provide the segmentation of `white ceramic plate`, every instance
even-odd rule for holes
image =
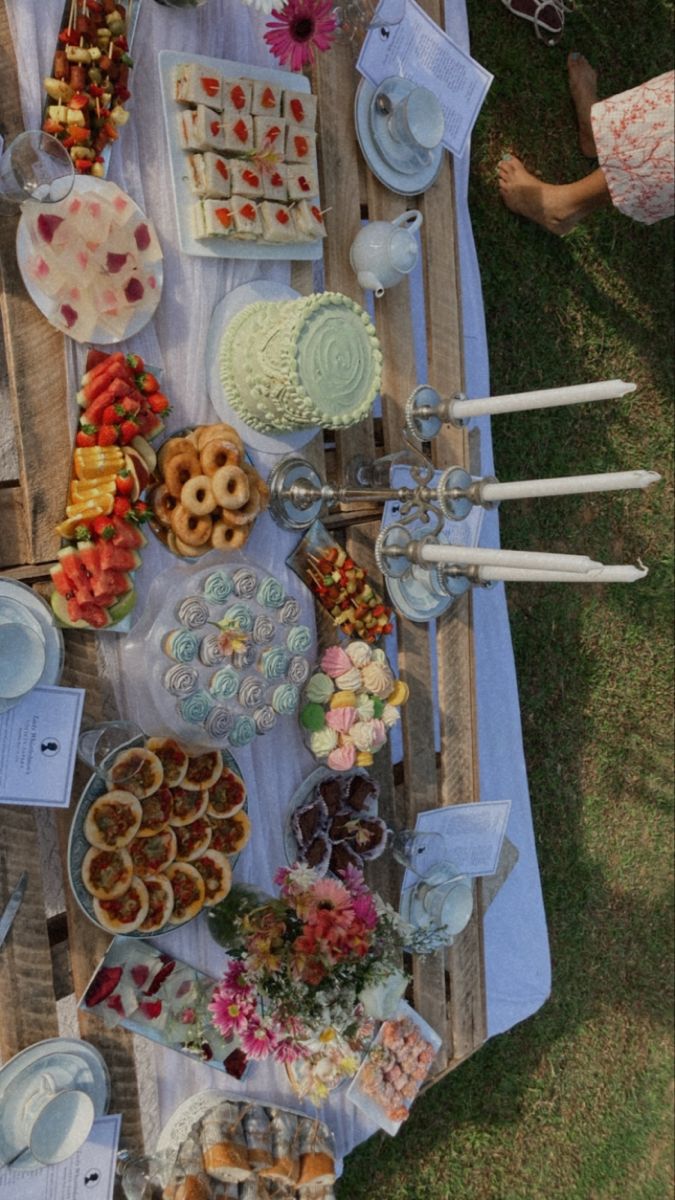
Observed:
[[[231,79],[239,78],[269,80],[283,88],[299,92],[311,92],[311,82],[300,73],[255,66],[236,61],[164,50],[159,53],[160,83],[170,161],[180,247],[183,253],[199,256],[237,259],[298,260],[317,260],[322,258],[322,238],[307,242],[277,244],[240,240],[229,237],[200,239],[195,238],[192,231],[191,210],[197,199],[190,186],[187,172],[186,153],[179,144],[177,128],[177,114],[186,107],[175,102],[173,91],[173,72],[175,67],[185,63],[197,63],[210,70]]]
[[[428,166],[422,167],[411,173],[407,163],[407,170],[398,170],[385,158],[374,137],[372,126],[373,102],[377,90],[363,77],[357,88],[354,105],[354,113],[356,132],[360,148],[367,165],[377,179],[389,190],[396,194],[404,196],[416,196],[425,192],[434,182],[439,172],[442,160],[443,146],[439,146],[431,154],[431,160]],[[401,79],[402,86],[409,81]]]
[[[347,1098],[369,1118],[392,1136],[396,1134],[403,1122],[393,1122],[374,1100],[361,1090],[360,1082],[364,1068],[368,1061],[368,1054],[364,1061],[350,1084],[346,1094]],[[391,1020],[397,1020],[407,1017],[411,1019],[419,1029],[426,1041],[430,1043],[437,1053],[442,1043],[442,1039],[411,1006],[402,1000]],[[380,1043],[382,1036],[382,1026],[370,1047],[371,1050]],[[409,1109],[414,1102],[403,1101]],[[420,1086],[424,1083],[422,1079]]]
[[[299,847],[291,825],[292,814],[309,799],[316,785],[329,778],[340,778],[347,782],[352,776],[357,775],[367,778],[371,778],[365,769],[356,767],[347,772],[339,773],[326,767],[320,766],[306,778],[299,787],[292,798],[287,809],[284,824],[284,846],[289,865],[293,865],[297,860]],[[378,815],[378,804],[374,803],[364,810],[364,815],[373,816]]]
[[[50,319],[55,302],[40,289],[25,267],[34,250],[27,228],[27,224],[22,205],[22,215],[18,224],[16,247],[18,264],[24,284],[35,305],[51,324],[61,332],[77,341],[84,341],[104,345],[115,344],[136,334],[152,319],[160,299],[163,281],[163,260],[161,256],[153,266],[153,272],[157,283],[152,307],[135,311],[121,336],[117,336],[104,326],[96,326],[90,336],[83,338],[63,330]],[[97,191],[104,195],[110,184],[104,179],[85,176],[75,178],[71,195],[78,192]],[[133,201],[135,218],[141,218],[149,226],[156,237],[153,223]]]
[[[12,601],[12,612],[17,604],[16,618],[35,630],[39,630],[44,639],[45,651],[45,666],[36,686],[57,686],[63,669],[64,653],[63,636],[60,629],[56,624],[46,603],[28,587],[20,582],[7,578],[0,578],[0,620],[11,619],[3,616],[2,600]],[[0,713],[9,710],[17,701],[0,701]]]
[[[40,1075],[46,1070],[51,1075],[57,1088],[74,1088],[86,1092],[94,1102],[95,1117],[101,1117],[107,1110],[110,1094],[110,1082],[106,1064],[99,1052],[88,1042],[73,1039],[55,1038],[36,1043],[18,1054],[0,1069],[0,1161],[4,1162],[22,1149],[21,1109],[38,1085]],[[28,1152],[17,1161],[11,1170],[30,1170],[41,1166]]]
[[[232,425],[251,449],[270,454],[285,454],[306,444],[319,432],[319,426],[285,433],[266,434],[250,427],[231,406],[220,377],[219,349],[225,329],[236,314],[249,305],[262,300],[274,300],[297,299],[300,294],[289,286],[269,280],[257,280],[236,288],[222,299],[214,310],[207,337],[206,352],[206,366],[209,397],[218,415],[223,421]]]

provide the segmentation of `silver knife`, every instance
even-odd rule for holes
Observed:
[[[28,880],[28,873],[23,871],[0,919],[0,947],[2,947],[24,897],[25,892]]]

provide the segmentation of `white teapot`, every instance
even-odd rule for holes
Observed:
[[[423,217],[418,210],[410,210],[401,214],[391,222],[381,221],[368,222],[358,233],[350,249],[350,262],[363,289],[374,291],[376,297],[382,297],[385,289],[399,283],[415,266],[418,256],[418,243],[413,233],[422,225]]]

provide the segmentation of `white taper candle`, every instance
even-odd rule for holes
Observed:
[[[662,479],[658,473],[642,470],[635,470],[624,472],[604,473],[536,480],[515,481],[508,483],[485,483],[479,486],[480,502],[493,502],[514,499],[563,495],[582,494],[615,490],[645,488]]]
[[[482,565],[538,569],[543,570],[558,570],[582,574],[603,565],[592,560],[587,556],[493,549],[452,545],[431,544],[421,547],[420,554],[422,561],[429,563],[461,564],[467,566]]]
[[[616,398],[636,391],[636,385],[620,380],[611,380],[552,389],[548,389],[469,400],[451,400],[450,411],[451,417],[456,420],[479,416],[529,410]]]
[[[504,567],[480,566],[477,572],[478,576],[482,581],[525,582],[532,581],[549,582],[592,583],[633,582],[645,577],[648,573],[647,568],[640,568],[629,565],[599,566],[586,573],[582,574],[565,571],[552,571],[530,570]]]

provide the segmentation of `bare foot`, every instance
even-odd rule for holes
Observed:
[[[583,55],[573,52],[567,58],[570,93],[576,110],[579,132],[579,142],[582,154],[592,159],[597,154],[591,119],[591,107],[597,100],[597,73]]]
[[[553,185],[545,183],[530,173],[516,156],[501,159],[498,166],[499,188],[503,201],[510,210],[539,224],[550,232],[560,236],[570,231],[577,223],[575,217],[568,212],[559,193],[564,192],[565,185]]]

